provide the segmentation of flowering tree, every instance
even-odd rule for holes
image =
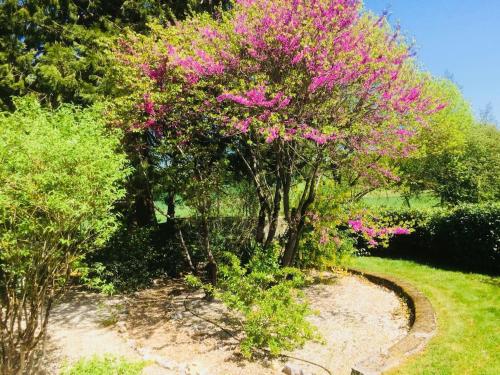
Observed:
[[[232,10],[215,19],[205,16],[188,20],[168,29],[154,27],[152,38],[133,37],[122,45],[121,56],[132,68],[139,69],[146,82],[146,91],[135,114],[134,127],[155,132],[160,137],[175,139],[176,147],[189,152],[195,139],[202,135],[212,142],[217,139],[227,141],[227,152],[239,155],[255,188],[260,205],[255,238],[265,246],[271,244],[276,232],[280,213],[283,208],[287,231],[282,263],[287,266],[293,263],[308,211],[314,201],[319,182],[323,176],[335,177],[340,169],[347,170],[348,184],[375,187],[385,179],[398,179],[389,166],[390,159],[407,156],[415,148],[412,138],[426,122],[428,116],[444,107],[440,101],[430,96],[426,89],[428,77],[417,70],[409,48],[398,34],[391,31],[384,17],[378,18],[363,11],[360,0],[237,0]]]

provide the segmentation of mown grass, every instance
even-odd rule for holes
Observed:
[[[441,270],[409,261],[393,260],[371,257],[363,257],[354,259],[354,266],[362,270],[378,272],[393,276],[409,281],[429,298],[437,314],[438,332],[423,353],[413,357],[402,366],[389,374],[413,374],[458,375],[500,375],[500,278],[476,274]]]
[[[368,208],[383,208],[394,209],[408,207],[408,203],[404,198],[402,194],[398,192],[388,191],[376,191],[365,196],[362,201]],[[418,196],[414,196],[409,199],[410,207],[416,209],[433,207],[439,205],[439,199],[429,193],[423,193]]]
[[[394,209],[408,207],[408,203],[400,192],[394,191],[384,190],[370,193],[363,198],[362,202],[366,207],[371,208]],[[410,207],[416,209],[433,207],[439,205],[439,199],[429,193],[423,193],[418,196],[411,197],[409,200]],[[232,199],[226,199],[221,202],[217,212],[222,216],[237,216],[242,213],[236,208],[236,200]],[[176,218],[188,218],[194,216],[194,210],[183,202],[179,197],[176,206]],[[166,215],[161,213],[166,213],[167,209],[166,204],[159,200],[154,202],[157,209],[156,215],[159,222],[164,222],[166,219]],[[297,199],[297,189],[302,188],[302,183],[292,194],[292,199]],[[237,187],[233,187],[230,197],[237,196]]]

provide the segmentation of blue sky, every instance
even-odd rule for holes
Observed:
[[[417,58],[425,69],[438,76],[445,76],[448,72],[452,74],[454,79],[462,88],[465,97],[471,101],[476,114],[491,102],[494,117],[500,122],[500,0],[365,0],[366,8],[378,14],[385,10],[389,11],[389,19],[392,25],[399,24],[403,33],[416,43]]]

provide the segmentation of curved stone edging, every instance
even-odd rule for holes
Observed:
[[[431,338],[435,335],[437,328],[435,313],[430,301],[419,291],[412,285],[404,281],[389,276],[372,273],[368,273],[355,269],[349,269],[350,273],[361,276],[372,282],[390,289],[405,299],[410,311],[410,329],[408,335],[393,345],[386,351],[370,357],[358,363],[352,368],[351,375],[379,375],[401,364],[410,356],[423,350]]]

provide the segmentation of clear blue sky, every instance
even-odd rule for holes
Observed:
[[[445,76],[447,72],[451,73],[455,81],[462,87],[465,97],[471,101],[476,114],[491,102],[494,117],[500,122],[500,0],[365,0],[365,7],[380,15],[385,10],[389,10],[389,19],[392,25],[399,24],[403,33],[416,43],[417,58],[425,69],[438,76]]]

